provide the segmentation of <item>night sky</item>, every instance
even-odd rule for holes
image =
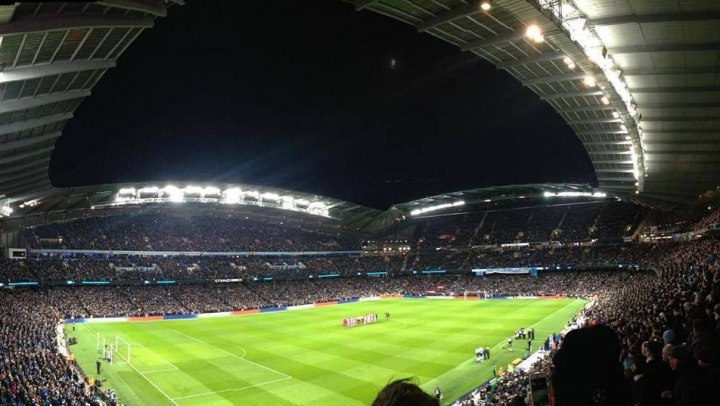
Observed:
[[[379,208],[438,193],[495,185],[543,182],[596,182],[591,163],[577,137],[553,109],[504,71],[496,70],[490,63],[392,19],[368,11],[356,12],[351,4],[336,0],[188,0],[185,6],[171,7],[168,17],[156,20],[156,27],[145,31],[119,59],[117,68],[109,70],[78,109],[59,140],[51,162],[50,175],[53,185],[63,187],[119,182],[185,180],[210,183],[217,181],[266,185],[320,194]]]

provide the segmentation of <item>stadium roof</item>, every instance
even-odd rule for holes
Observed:
[[[575,132],[589,153],[601,189],[631,195],[637,193],[640,199],[679,203],[688,203],[705,191],[716,188],[720,183],[720,5],[718,0],[571,0],[483,0],[492,6],[484,11],[480,0],[344,0],[354,3],[357,10],[370,10],[414,26],[417,30],[458,46],[462,52],[471,52],[507,71],[554,107]]]
[[[270,187],[241,184],[232,184],[216,183],[209,185],[196,182],[139,182],[133,183],[99,185],[71,188],[54,188],[34,195],[32,200],[16,202],[10,206],[13,212],[5,222],[10,224],[20,222],[33,217],[55,221],[87,215],[101,215],[119,211],[124,212],[156,205],[168,206],[182,202],[192,203],[197,202],[214,203],[227,202],[225,192],[232,190],[245,197],[235,199],[230,207],[247,208],[251,206],[264,209],[266,213],[278,213],[291,214],[292,212],[312,214],[307,208],[317,204],[327,209],[327,215],[321,216],[337,221],[351,229],[363,229],[382,213],[378,210],[328,197]],[[166,190],[170,188],[186,191],[180,199],[176,201]],[[190,189],[201,190],[215,189],[212,196],[201,193],[190,193]],[[292,202],[288,207],[282,204],[287,198]]]
[[[95,2],[26,2],[0,6],[0,198],[8,202],[27,199],[34,195],[52,189],[48,175],[49,162],[57,139],[62,135],[62,130],[81,102],[90,95],[93,87],[107,70],[115,66],[117,60],[127,48],[145,29],[153,27],[155,17],[165,17],[168,8],[174,3],[182,4],[183,0],[103,0]]]

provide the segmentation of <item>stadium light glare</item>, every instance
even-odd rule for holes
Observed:
[[[620,114],[618,112],[614,111],[612,113],[613,118],[617,118],[616,119],[620,117]]]
[[[608,105],[610,104],[609,99],[605,96],[604,95],[601,99],[601,101],[604,105]]]
[[[184,194],[185,194],[184,190],[171,185],[168,185],[170,186],[166,186],[163,190],[163,193],[168,195],[169,199],[169,201],[179,203],[184,201]]]
[[[526,31],[526,37],[527,37],[531,39],[536,43],[540,43],[544,41],[544,37],[540,29],[537,25],[533,24],[529,26],[528,27]]]
[[[13,209],[9,206],[7,205],[5,205],[0,208],[0,212],[5,216],[8,216],[13,213]]]
[[[230,189],[226,189],[223,193],[224,197],[224,203],[232,204],[236,204],[240,202],[241,200],[242,190],[239,188],[228,188]]]
[[[267,192],[269,193],[263,193],[261,196],[263,200],[277,201],[281,198],[280,197],[278,194],[274,193],[271,193]]]
[[[154,194],[159,192],[159,188],[154,186],[150,187],[145,187],[138,190],[138,193],[141,194]]]
[[[204,195],[220,195],[220,189],[216,187],[213,187],[209,186],[204,188]]]
[[[489,0],[482,0],[480,4],[481,9],[484,11],[489,11],[492,7],[492,2]]]
[[[563,62],[567,65],[571,65],[569,64],[573,63],[571,59],[569,57],[565,57],[563,60]]]
[[[594,87],[596,86],[596,82],[594,78],[591,76],[587,76],[583,79],[583,83],[587,86],[590,87]]]
[[[294,201],[295,205],[306,206],[310,205],[309,204],[309,201],[305,199],[295,199]]]
[[[118,194],[122,195],[126,194],[135,195],[136,193],[136,189],[134,188],[121,188],[118,193]]]

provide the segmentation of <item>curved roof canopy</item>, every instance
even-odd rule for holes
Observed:
[[[687,202],[720,183],[720,1],[714,0],[570,0],[491,0],[489,10],[484,10],[480,0],[353,0],[356,10],[371,10],[414,26],[420,32],[427,33],[457,46],[464,52],[472,52],[514,76],[555,108],[576,133],[591,158],[601,189],[624,194],[638,194],[637,198],[679,203]]]
[[[0,7],[0,197],[5,203],[28,199],[37,194],[52,188],[48,175],[49,162],[57,139],[62,135],[63,128],[81,102],[90,95],[93,87],[107,70],[115,66],[117,60],[127,48],[145,29],[153,27],[155,18],[165,16],[169,6],[182,0],[105,0],[94,2],[24,2]]]

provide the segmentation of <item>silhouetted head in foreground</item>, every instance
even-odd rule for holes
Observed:
[[[622,367],[619,362],[619,356],[621,349],[617,334],[609,327],[600,325],[584,328],[571,331],[566,337],[562,346],[553,359],[554,368],[553,383],[557,406],[610,406],[622,404],[621,397],[621,392],[623,373]]]
[[[440,406],[439,401],[425,392],[415,384],[410,382],[410,378],[392,381],[381,390],[372,404],[372,406]]]

